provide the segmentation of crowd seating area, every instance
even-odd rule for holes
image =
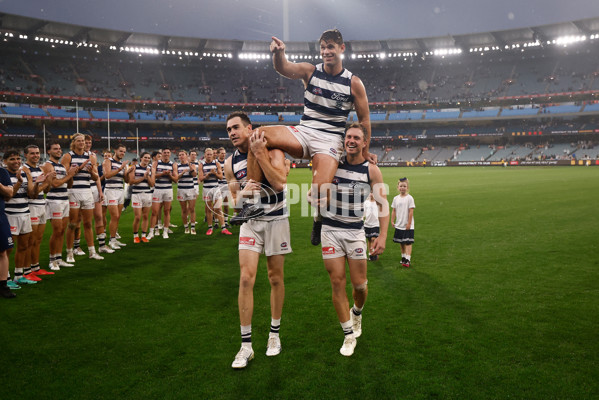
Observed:
[[[55,49],[32,43],[21,43],[25,48],[7,43],[0,61],[0,88],[4,90],[66,95],[177,101],[256,103],[301,103],[303,90],[302,82],[282,78],[273,70],[271,60],[252,61],[232,59],[138,55],[131,53],[98,53],[91,49]],[[370,102],[405,101],[424,101],[428,102],[552,93],[599,89],[597,44],[589,43],[576,51],[560,47],[532,50],[525,53],[467,54],[445,58],[429,56],[361,60],[347,57],[344,65],[363,80]],[[384,116],[393,119],[419,119],[418,113],[398,113]],[[468,117],[494,116],[492,110],[469,111]],[[455,117],[426,112],[426,119]],[[509,114],[521,115],[527,111],[510,110]]]

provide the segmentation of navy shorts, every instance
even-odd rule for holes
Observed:
[[[394,242],[402,244],[413,244],[414,242],[414,231],[413,229],[405,230],[400,229],[396,229],[395,232],[393,240]]]
[[[365,233],[365,237],[368,238],[375,238],[379,236],[379,231],[380,233],[379,227],[364,227]]]
[[[10,229],[10,225],[6,216],[4,212],[0,212],[0,252],[13,248],[14,244]]]

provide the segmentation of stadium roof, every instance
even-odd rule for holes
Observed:
[[[117,49],[126,48],[148,48],[163,51],[218,52],[236,54],[244,52],[268,52],[269,41],[248,41],[169,36],[154,34],[129,32],[81,26],[0,13],[0,35],[20,35],[30,40],[36,37],[64,40],[75,44],[84,43],[107,47],[113,46]],[[568,22],[491,32],[418,38],[375,40],[371,41],[347,41],[349,51],[354,53],[369,52],[412,52],[421,53],[432,52],[436,50],[453,48],[467,51],[472,48],[482,48],[496,46],[500,48],[517,43],[528,43],[537,41],[541,44],[561,38],[585,38],[591,35],[599,34],[599,17]],[[306,53],[317,54],[316,42],[289,42],[287,46],[288,53]]]

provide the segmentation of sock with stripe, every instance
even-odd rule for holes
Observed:
[[[242,344],[242,346],[251,348],[252,347],[251,334],[252,334],[251,329],[251,323],[250,325],[244,326],[240,326],[241,330]]]
[[[344,333],[346,336],[352,334],[353,334],[353,328],[351,319],[345,322],[341,323],[340,323]]]
[[[280,319],[271,319],[270,335],[278,336],[279,335],[280,325]]]

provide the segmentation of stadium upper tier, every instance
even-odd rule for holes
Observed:
[[[178,57],[148,54],[140,55],[128,52],[100,52],[94,48],[51,47],[47,43],[24,41],[1,42],[3,56],[0,60],[0,89],[4,91],[40,94],[101,98],[150,100],[163,102],[172,101],[234,103],[300,104],[303,100],[303,86],[301,82],[282,78],[275,72],[269,59],[249,60],[225,57]],[[592,90],[599,92],[599,39],[566,47],[539,47],[522,52],[493,52],[483,55],[477,52],[450,55],[443,57],[421,55],[391,58],[360,58],[346,57],[344,65],[363,80],[370,103],[403,102],[415,102],[419,104],[459,102],[587,91],[590,99]],[[459,109],[457,116],[428,114],[414,117],[399,113],[388,117],[392,119],[416,119],[453,118],[459,116]],[[480,110],[461,117],[493,117],[495,112]]]

